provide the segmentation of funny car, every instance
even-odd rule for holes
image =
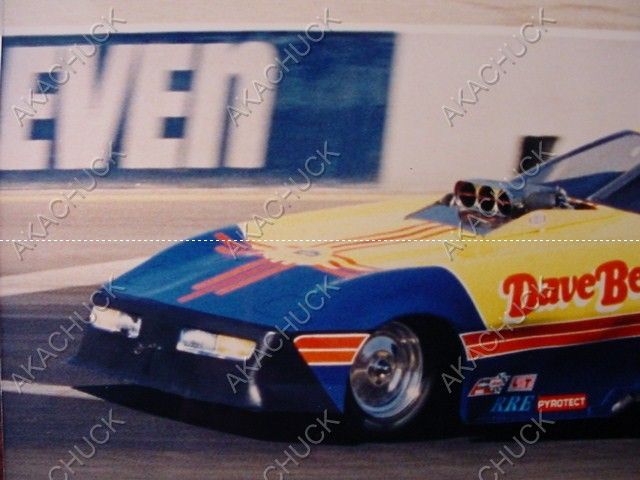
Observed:
[[[318,412],[327,409],[343,414],[357,430],[391,435],[454,415],[471,424],[524,422],[541,414],[555,420],[612,416],[640,399],[640,133],[625,130],[539,163],[510,180],[462,179],[445,195],[403,195],[381,202],[281,216],[257,231],[246,223],[215,229],[173,245],[112,282],[117,288],[104,289],[97,298],[75,363],[108,372],[117,380],[204,401],[258,411]]]

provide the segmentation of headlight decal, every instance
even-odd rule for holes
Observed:
[[[218,358],[236,360],[240,361],[249,359],[255,350],[256,342],[247,339],[214,333],[196,329],[182,329],[176,346],[176,350],[187,353]]]
[[[91,313],[92,324],[94,328],[114,333],[120,333],[124,334],[129,338],[137,338],[140,333],[142,321],[139,317],[135,319],[130,315],[121,311],[109,308],[100,309],[94,306]]]

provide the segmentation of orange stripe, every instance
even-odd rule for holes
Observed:
[[[383,235],[371,235],[359,237],[354,238],[354,240],[362,239],[362,242],[350,242],[345,245],[349,245],[355,243],[377,243],[367,241],[368,239],[383,240],[392,240],[397,239],[408,238],[419,234],[423,232],[436,228],[444,226],[440,224],[429,223],[413,226],[414,231],[402,233],[403,234]]]
[[[396,238],[400,232],[404,232],[408,230],[416,229],[420,230],[426,226],[422,223],[415,225],[409,226],[387,231],[379,232],[371,234],[353,237],[349,237],[343,240],[314,244],[313,246],[334,246],[348,245],[354,243],[353,240],[366,239],[370,238],[387,239],[387,237]],[[402,235],[411,235],[418,232],[409,232]]]
[[[354,350],[336,351],[327,351],[318,350],[314,351],[307,351],[299,352],[307,364],[324,363],[340,363],[351,364],[356,353]]]
[[[543,334],[529,335],[507,336],[507,333],[511,334],[515,332],[504,332],[504,339],[494,339],[481,342],[473,342],[463,338],[468,359],[485,358],[524,351],[538,349],[570,346],[635,337],[640,337],[640,322],[629,324],[625,321],[616,326],[603,326],[610,323],[601,320],[611,320],[611,318],[599,319],[599,325],[595,322],[590,324],[596,328],[589,330],[579,327],[570,332],[567,328],[570,324],[561,324],[555,326],[563,326],[563,330],[549,331]],[[638,317],[638,315],[631,315],[627,317]],[[585,322],[572,322],[576,323],[587,323]],[[541,331],[537,327],[536,332]],[[527,329],[523,326],[522,330]]]
[[[345,348],[358,349],[363,342],[368,336],[367,334],[354,334],[356,335],[340,336],[303,336],[297,337],[294,341],[294,343],[298,349],[318,349],[341,348]]]
[[[214,293],[220,295],[234,290],[241,287],[235,286],[243,280],[258,281],[265,278],[265,272],[269,272],[266,276],[270,275],[270,272],[278,269],[279,265],[263,258],[246,264],[219,275],[218,275],[192,286],[193,292],[178,298],[178,302],[184,303],[209,293]],[[225,285],[225,280],[229,280],[230,284]],[[234,279],[237,282],[233,283]]]
[[[218,232],[214,234],[214,238],[221,241],[226,242],[237,242],[228,235],[220,232]]]
[[[254,268],[237,274],[231,277],[220,279],[216,282],[216,286],[220,288],[255,278],[263,278],[262,276],[266,272],[279,269],[282,265],[281,263],[277,263],[267,259],[263,259],[262,262],[258,261],[254,263],[262,263]]]
[[[181,303],[185,303],[189,301],[204,295],[209,291],[197,290],[178,298],[178,302]]]
[[[343,260],[348,263],[354,267],[354,269],[369,271],[376,271],[376,269],[372,267],[369,267],[359,263],[353,259],[348,257],[337,254],[334,254],[333,256],[342,260]],[[346,267],[349,268],[351,267]]]
[[[444,227],[440,225],[433,225],[409,234],[386,238],[382,239],[376,238],[376,240],[401,240],[403,239],[408,240],[415,236],[418,238],[427,238],[425,235],[419,235],[434,230],[439,230],[441,231],[432,232],[427,236],[433,236],[451,229],[448,227]],[[346,243],[341,246],[336,247],[334,251],[337,252],[343,252],[356,249],[368,248],[378,246],[385,245],[387,242],[369,241],[364,241],[360,242],[354,242]]]
[[[430,238],[434,236],[452,231],[456,231],[458,229],[456,228],[452,228],[446,227],[444,228],[443,228],[439,231],[429,233],[428,235],[420,236],[419,239],[423,239]]]
[[[219,232],[214,234],[214,238],[226,244],[229,243],[233,243],[237,245],[239,245],[245,242],[241,242],[232,238],[229,235],[222,233]]]
[[[354,259],[336,254],[333,256],[344,261],[347,263],[352,264],[350,265],[358,266],[358,264]]]
[[[495,330],[490,330],[478,332],[471,332],[461,335],[463,342],[468,345],[481,343],[483,337],[485,344],[489,342],[493,343],[492,334],[498,337],[501,342],[503,338],[510,339],[543,335],[557,334],[591,330],[640,323],[640,313],[629,314],[576,321],[563,322],[541,325],[532,325],[516,327],[510,330],[501,330],[499,334]]]
[[[275,246],[259,242],[255,241],[251,241],[247,242],[244,243],[248,243],[250,246],[250,248],[253,248],[253,246],[257,246],[261,248],[269,249],[273,249],[276,248]]]
[[[254,272],[249,276],[242,278],[237,282],[222,286],[217,289],[215,293],[222,295],[226,294],[246,286],[260,281],[268,277],[282,272],[294,267],[294,265],[286,265],[273,263],[273,265],[264,269]]]
[[[241,250],[243,255],[251,251],[252,247],[248,242],[243,241],[235,240],[225,234],[217,233],[213,235],[219,244],[215,246],[214,250],[221,254],[230,255],[234,256],[234,251],[229,244],[232,244],[236,249],[236,251]]]
[[[267,267],[272,262],[264,258],[260,258],[260,259],[252,261],[243,265],[236,267],[225,272],[198,283],[192,286],[193,289],[203,289],[225,280],[226,279],[247,273],[254,269]]]
[[[633,325],[605,330],[597,330],[589,332],[579,332],[548,337],[538,337],[526,338],[500,343],[496,349],[487,356],[482,350],[472,350],[472,355],[476,355],[476,358],[481,358],[528,350],[578,345],[627,338],[631,338],[640,336],[640,325]]]

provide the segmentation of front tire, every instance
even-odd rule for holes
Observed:
[[[419,335],[417,329],[407,323],[393,321],[373,332],[358,352],[350,369],[347,408],[350,423],[362,433],[384,438],[406,433],[419,423],[442,424],[444,411],[458,400],[455,394],[449,398],[444,397],[441,375],[451,355],[450,344],[427,334]]]

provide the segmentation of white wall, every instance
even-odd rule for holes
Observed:
[[[640,128],[640,34],[630,33],[570,30],[550,26],[545,34],[513,65],[507,62],[503,66],[506,72],[488,91],[480,90],[476,104],[468,105],[464,117],[453,117],[450,126],[442,110],[442,105],[456,107],[451,97],[457,97],[459,89],[464,87],[466,98],[472,98],[467,86],[469,80],[479,82],[478,68],[499,56],[498,50],[512,34],[518,34],[519,28],[503,27],[492,28],[492,33],[483,28],[469,29],[465,32],[408,33],[401,36],[397,48],[384,151],[383,178],[384,185],[402,188],[445,188],[458,178],[473,177],[503,178],[515,165],[521,137],[527,135],[553,135],[561,137],[554,150],[563,152],[618,130]],[[493,83],[493,72],[487,69],[484,76]]]

